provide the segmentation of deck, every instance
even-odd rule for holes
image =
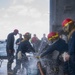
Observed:
[[[7,60],[3,60],[2,64],[0,68],[0,75],[7,75]],[[11,68],[14,68],[15,64],[14,65],[15,61],[14,60],[13,66],[12,64],[13,67]]]

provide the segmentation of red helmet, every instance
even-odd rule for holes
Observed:
[[[48,34],[48,40],[50,40],[59,36],[57,32],[52,32]]]
[[[24,37],[30,39],[31,38],[31,34],[28,32],[27,31],[24,35]]]
[[[65,19],[62,23],[62,27],[64,27],[71,23],[75,23],[74,22],[72,19],[69,18]]]

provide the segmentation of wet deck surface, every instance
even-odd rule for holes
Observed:
[[[2,64],[0,68],[0,75],[7,75],[7,60],[3,60]],[[15,60],[12,66],[14,66],[11,68],[14,68],[15,64]]]
[[[7,60],[3,60],[1,67],[0,67],[0,75],[7,75],[7,63],[8,61]],[[19,72],[17,73],[17,75],[28,75],[26,74],[26,69],[25,68],[23,72],[19,70]],[[32,72],[32,73],[36,73],[36,71],[35,70],[37,69],[34,70],[35,67],[34,65],[31,65],[29,69],[31,68],[34,68],[30,70],[33,71],[33,70],[35,71],[35,72]],[[12,65],[12,71],[15,66],[15,64],[16,63],[15,60],[14,61]],[[29,75],[31,74],[29,70]],[[33,75],[36,75],[36,74],[33,74]],[[34,63],[33,63],[34,64]]]

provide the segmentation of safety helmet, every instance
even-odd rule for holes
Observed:
[[[31,34],[28,32],[26,32],[23,36],[28,39],[32,38],[31,37]]]
[[[65,19],[62,23],[62,27],[64,27],[72,23],[74,23],[74,21],[72,19],[69,18]]]
[[[51,40],[60,36],[59,35],[57,32],[52,32],[48,34],[48,40]]]

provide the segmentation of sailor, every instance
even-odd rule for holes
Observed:
[[[8,59],[7,68],[8,71],[12,71],[12,65],[14,58],[14,51],[15,53],[14,46],[14,42],[15,38],[14,40],[14,35],[17,35],[19,31],[16,29],[12,32],[13,33],[8,34],[7,38],[6,49]]]
[[[19,37],[16,41],[16,65],[17,63],[17,59],[18,47],[21,41],[23,40],[22,35],[23,34],[19,33]]]
[[[23,40],[22,35],[23,34],[19,33],[19,37],[16,41],[16,47],[17,45],[16,49],[18,49],[18,46],[22,40]]]
[[[18,51],[17,58],[18,56],[17,60],[18,58],[17,63],[15,67],[13,73],[14,71],[13,75],[17,75],[16,74],[18,70],[19,69],[20,69],[21,62],[22,64],[24,61],[24,65],[27,71],[28,64],[27,66],[27,64],[28,60],[25,53],[27,52],[27,53],[31,52],[35,52],[34,48],[32,47],[29,41],[31,37],[31,34],[28,32],[24,34],[24,38],[21,42],[18,48]],[[24,56],[24,57],[23,58],[23,56]]]
[[[64,59],[65,57],[65,61],[69,61],[69,69],[70,75],[75,75],[75,23],[72,19],[68,18],[64,20],[63,19],[62,26],[63,29],[65,33],[66,31],[68,38],[68,47],[69,51],[68,49],[68,53],[69,54],[65,55]]]
[[[36,34],[35,33],[31,39],[31,41],[32,45],[36,52],[38,52],[39,44],[40,46],[40,41]]]
[[[68,46],[66,42],[62,39],[60,38],[58,33],[56,32],[50,32],[48,35],[48,40],[52,42],[51,46],[50,44],[47,50],[41,54],[39,54],[41,55],[36,57],[38,58],[42,57],[41,58],[48,54],[50,54],[54,51],[56,50],[59,51],[59,56],[65,52],[67,52],[68,48]],[[65,63],[67,64],[63,66],[64,70],[63,68],[64,75],[67,75],[68,73],[68,71],[67,62],[63,63],[65,62],[62,63],[65,64]],[[59,60],[58,58],[57,60]]]

